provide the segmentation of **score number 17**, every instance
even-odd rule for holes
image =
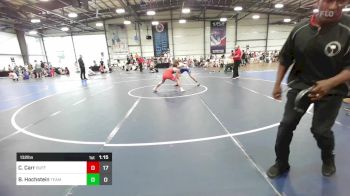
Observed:
[[[103,171],[107,171],[109,169],[109,165],[103,165],[102,167]]]

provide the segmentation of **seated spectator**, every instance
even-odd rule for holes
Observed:
[[[67,67],[63,68],[64,67],[58,67],[60,68],[55,68],[55,72],[60,75],[70,75],[70,72],[68,68]]]
[[[42,69],[42,76],[44,77],[48,77],[49,75],[48,70],[44,69]]]
[[[31,64],[29,64],[28,67],[29,72],[32,72],[33,68],[33,65]]]
[[[28,71],[26,69],[23,74],[23,80],[28,80],[30,77],[30,75]]]
[[[150,62],[149,67],[149,69],[151,73],[158,73],[158,70],[155,66],[154,62]]]
[[[16,65],[15,64],[13,71],[17,74],[15,75],[19,76],[19,67]]]
[[[101,63],[99,70],[101,74],[106,73],[107,73],[107,70],[106,70],[104,65],[102,64]]]
[[[64,72],[62,68],[60,66],[58,69],[58,74],[63,75],[64,75]]]
[[[15,72],[11,70],[9,73],[9,78],[13,80],[14,81],[18,81],[18,77],[16,73]]]
[[[50,77],[54,77],[55,73],[55,69],[52,67],[51,66],[50,73]]]
[[[91,69],[93,68],[89,67],[88,72],[88,76],[93,76],[97,74]]]
[[[68,68],[66,66],[64,71],[66,75],[70,75],[70,72]]]

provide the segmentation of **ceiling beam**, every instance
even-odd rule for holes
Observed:
[[[73,20],[72,19],[65,16],[49,10],[47,10],[43,8],[32,5],[26,5],[28,8],[44,12],[54,15],[60,18],[64,19],[68,21],[72,21],[73,23],[77,23],[84,26],[88,28],[87,31],[94,30],[100,30],[98,29],[97,29],[86,24],[81,23],[81,22]],[[85,30],[87,29],[83,29]]]
[[[127,4],[124,3],[123,0],[117,0],[122,7],[132,15],[130,16],[133,16],[136,22],[138,19],[139,21],[139,17],[135,10],[136,9],[133,9],[129,2],[126,0],[127,2]]]

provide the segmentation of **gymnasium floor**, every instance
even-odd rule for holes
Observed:
[[[85,82],[74,76],[61,78],[13,82],[7,79],[0,79],[0,169],[0,196],[36,196],[40,195],[59,196],[73,195],[78,196],[110,195],[131,196],[238,196],[303,195],[307,196],[330,195],[347,195],[350,190],[350,157],[348,153],[350,146],[350,118],[342,107],[333,129],[336,137],[336,156],[337,172],[335,176],[326,178],[321,175],[321,166],[320,153],[309,130],[312,110],[302,120],[295,134],[291,149],[291,169],[288,175],[272,180],[266,178],[265,171],[274,161],[274,144],[277,127],[282,115],[285,98],[282,102],[275,101],[270,96],[276,71],[252,71],[242,72],[239,80],[231,80],[231,73],[210,73],[202,69],[194,69],[193,72],[202,85],[197,88],[185,73],[182,78],[186,92],[179,93],[170,81],[156,93],[152,93],[152,87],[161,80],[159,74],[132,72],[115,72],[110,74],[96,76]],[[16,186],[16,152],[113,152],[113,185],[96,187],[74,186]]]

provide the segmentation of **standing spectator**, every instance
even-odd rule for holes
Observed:
[[[243,50],[242,49],[242,54],[241,61],[243,66],[246,65],[247,61],[246,62],[247,55],[245,51]]]
[[[143,71],[143,67],[144,59],[141,57],[140,57],[137,59],[138,63],[138,65],[141,73]]]
[[[35,68],[35,78],[41,78],[42,72],[42,70],[41,65],[36,61],[38,60],[34,60]]]
[[[242,53],[240,49],[240,47],[241,46],[237,45],[236,44],[234,53],[233,58],[234,63],[233,72],[233,77],[231,78],[236,79],[240,78],[239,77],[238,68],[241,63],[242,57]]]
[[[87,79],[85,75],[85,67],[82,57],[82,56],[81,54],[78,60],[79,65],[80,69],[81,74],[80,72],[81,81],[82,80],[87,80]]]
[[[45,66],[44,62],[40,61],[41,73],[43,74],[40,76],[45,77],[46,75],[45,70]]]

